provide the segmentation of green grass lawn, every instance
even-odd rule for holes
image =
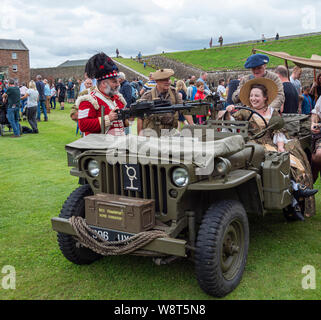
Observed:
[[[64,146],[77,138],[75,134],[76,126],[69,118],[70,104],[65,111],[56,110],[50,113],[49,122],[39,122],[39,135],[25,135],[19,139],[11,139],[9,133],[0,139],[0,271],[4,265],[13,265],[16,270],[16,290],[5,290],[0,286],[0,300],[15,299],[177,299],[214,299],[203,293],[199,287],[194,274],[193,262],[181,260],[169,265],[159,267],[153,264],[150,258],[128,256],[110,257],[104,258],[88,266],[77,266],[66,260],[60,252],[56,239],[56,234],[51,228],[51,218],[59,215],[62,206],[67,197],[77,186],[77,178],[70,176]],[[250,245],[248,261],[242,281],[238,288],[225,299],[321,299],[321,212],[320,208],[321,196],[317,195],[317,215],[303,223],[286,223],[281,215],[274,214],[261,218],[250,218]],[[302,269],[305,265],[313,265],[316,270],[316,290],[302,290],[301,283],[303,278]]]
[[[313,36],[291,39],[287,39],[276,41],[271,41],[264,43],[239,45],[235,46],[224,46],[221,48],[214,48],[203,50],[186,51],[163,54],[164,56],[207,71],[228,70],[244,70],[244,64],[247,58],[251,53],[253,47],[259,49],[270,51],[286,52],[290,54],[302,57],[311,58],[312,54],[316,54],[321,55],[321,35]],[[278,66],[276,65],[284,64],[284,60],[270,56],[270,62],[267,67],[272,68]],[[289,62],[289,66],[293,66],[293,64]]]

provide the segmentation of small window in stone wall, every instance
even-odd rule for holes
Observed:
[[[18,66],[17,65],[13,65],[12,68],[13,72],[17,72],[18,70]]]
[[[16,52],[12,52],[12,59],[17,59],[17,53]]]

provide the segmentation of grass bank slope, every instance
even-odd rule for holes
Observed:
[[[151,72],[153,72],[157,71],[153,68],[149,66],[146,66],[146,68],[144,68],[143,64],[136,61],[132,59],[126,58],[113,58],[114,60],[119,62],[146,76],[148,77]]]
[[[256,44],[228,45],[221,47],[208,49],[168,53],[162,54],[169,58],[207,71],[230,70],[244,69],[244,64],[248,56],[251,55],[252,48],[255,48],[270,51],[286,52],[290,54],[302,57],[311,58],[311,54],[316,54],[321,55],[321,35],[315,35],[317,36],[312,36],[274,41],[270,41],[263,44],[261,42]],[[280,64],[284,64],[284,60],[272,57],[270,57],[269,67],[275,67]],[[290,62],[288,66],[293,66]]]

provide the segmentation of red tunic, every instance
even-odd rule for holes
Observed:
[[[100,119],[101,117],[101,106],[105,106],[105,115],[108,115],[111,111],[117,107],[121,109],[125,107],[125,104],[118,95],[111,97],[105,95],[97,90],[93,90],[87,95],[82,96],[77,99],[76,104],[79,110],[78,113],[78,119],[79,127],[80,131],[84,133],[85,136],[92,133],[100,133],[101,131]],[[124,125],[122,120],[116,120],[112,121],[111,125],[108,129],[108,134],[117,135],[124,135]]]

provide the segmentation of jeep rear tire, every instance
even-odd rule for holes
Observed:
[[[195,257],[195,266],[197,279],[200,286],[207,294],[217,297],[222,297],[233,291],[241,281],[247,258],[249,242],[249,228],[247,215],[241,203],[234,200],[224,200],[213,204],[207,211],[204,216],[197,237]]]
[[[78,265],[89,264],[97,260],[103,256],[96,253],[89,249],[82,246],[77,242],[73,236],[58,232],[57,238],[60,249],[64,256],[70,261]],[[85,202],[84,197],[94,195],[89,185],[87,184],[78,188],[72,192],[65,202],[62,208],[59,218],[69,219],[73,216],[80,216],[85,218]]]

